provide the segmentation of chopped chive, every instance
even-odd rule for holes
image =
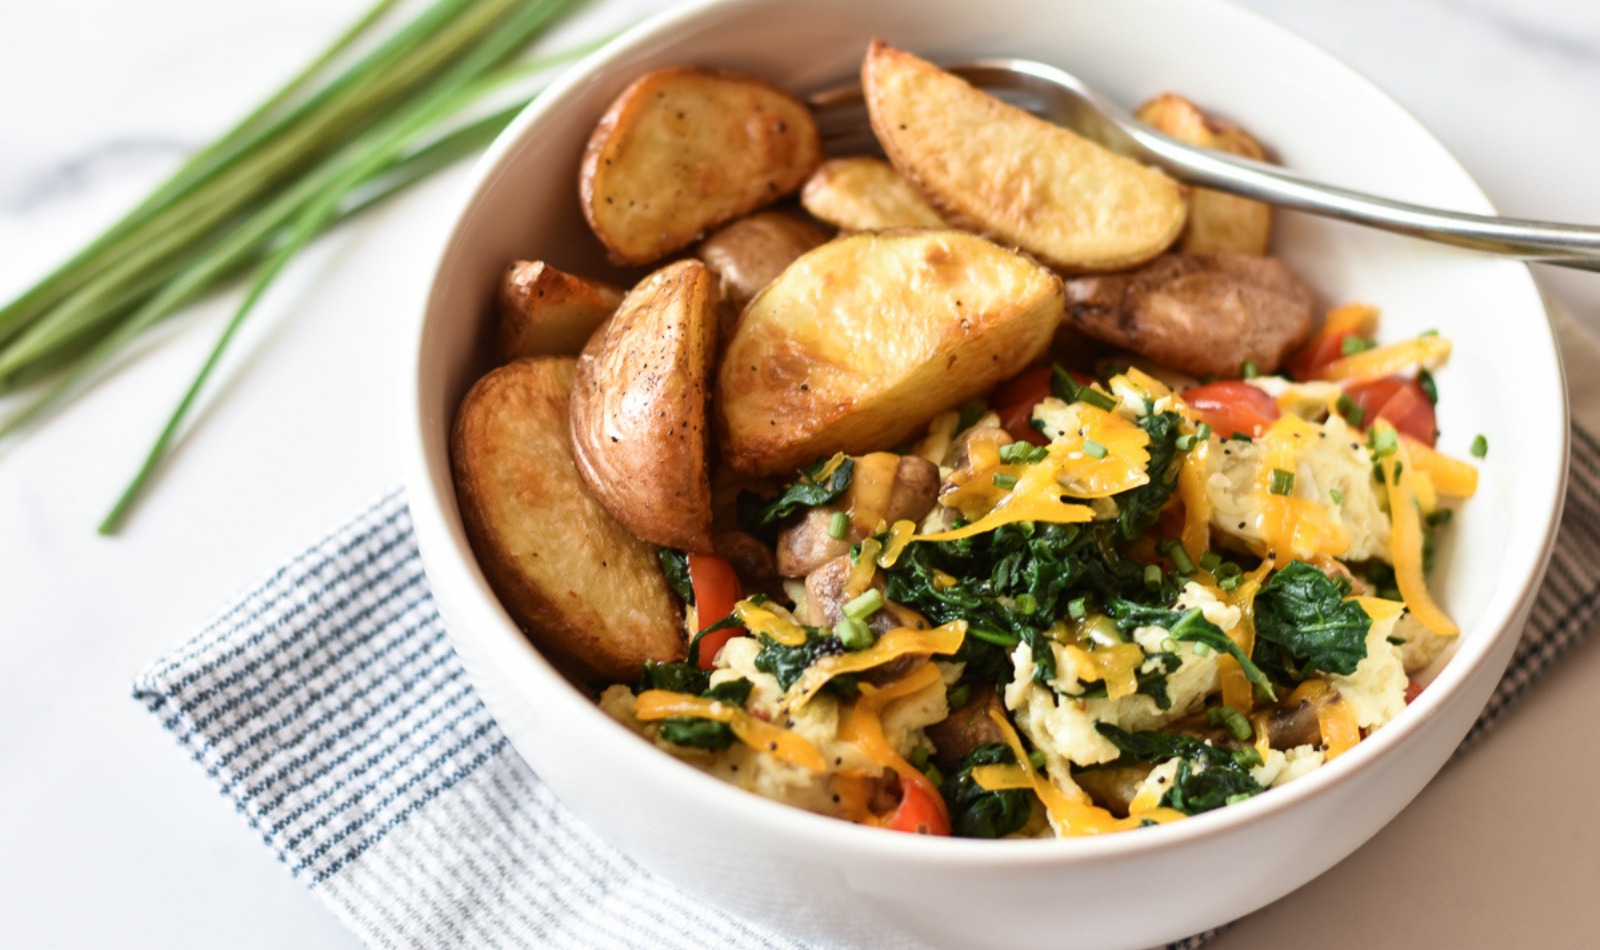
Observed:
[[[1218,582],[1219,589],[1230,592],[1238,588],[1242,582],[1242,574],[1237,574],[1221,577],[1219,577]]]
[[[1429,370],[1422,368],[1418,372],[1417,382],[1430,403],[1436,405],[1438,401],[1438,393],[1435,378]]]
[[[1225,561],[1214,570],[1218,577],[1236,577],[1242,575],[1243,569],[1235,562],[1229,561]]]
[[[1045,768],[1046,764],[1046,759],[1045,754],[1042,750],[1036,749],[1029,753],[1028,758],[1030,765],[1036,770],[1041,770]]]
[[[1161,586],[1162,578],[1162,573],[1158,565],[1152,564],[1144,566],[1143,578],[1146,586],[1152,589],[1157,589]]]
[[[1369,438],[1369,446],[1374,456],[1378,458],[1383,458],[1395,453],[1398,448],[1398,438],[1394,429],[1374,429]]]
[[[911,750],[911,752],[907,757],[908,761],[919,770],[925,769],[929,763],[929,751],[927,747],[919,745]]]
[[[936,765],[930,762],[922,771],[924,775],[930,782],[936,786],[942,786],[943,780],[943,774]]]
[[[960,684],[947,691],[947,706],[951,711],[963,708],[967,705],[971,697],[971,687],[966,684]]]
[[[1018,441],[1001,447],[999,451],[999,457],[1002,462],[1008,464],[1029,464],[1041,461],[1048,457],[1048,451],[1046,447]]]
[[[1229,440],[1246,443],[1253,443],[1253,437],[1245,432],[1239,431],[1235,431],[1229,436]]]
[[[1000,488],[1008,490],[1015,488],[1018,482],[1018,478],[1016,476],[1004,473],[996,473],[993,477],[992,481],[994,486]]]
[[[1330,488],[1330,496],[1334,504],[1338,505],[1343,503],[1345,499],[1345,494],[1340,490],[1336,488]]]
[[[1208,424],[1202,421],[1197,427],[1195,432],[1197,439],[1204,441],[1208,439],[1212,436],[1214,429]]]
[[[1418,334],[1419,338],[1431,337],[1435,337],[1439,335],[1439,331],[1436,329],[1429,329]]]
[[[1453,510],[1448,508],[1441,508],[1429,513],[1426,517],[1427,523],[1432,526],[1437,526],[1449,523],[1453,517]]]
[[[1341,355],[1348,357],[1374,348],[1378,345],[1374,339],[1353,335],[1342,338],[1340,347]]]
[[[843,540],[848,536],[850,525],[850,517],[845,511],[835,511],[830,518],[827,532],[830,537],[836,540]]]
[[[1213,551],[1206,551],[1200,558],[1200,566],[1207,571],[1216,571],[1223,562],[1221,556]]]
[[[1195,434],[1190,433],[1179,436],[1174,442],[1175,446],[1178,450],[1186,452],[1192,450],[1196,443],[1196,438]]]
[[[845,615],[833,626],[833,632],[836,637],[846,649],[855,651],[865,649],[873,644],[873,638],[870,628],[863,622]]]
[[[1170,539],[1162,544],[1161,548],[1171,561],[1178,572],[1186,575],[1194,573],[1196,566],[1180,542]]]
[[[1015,609],[1020,613],[1026,616],[1034,614],[1038,608],[1038,603],[1036,598],[1031,594],[1025,592],[1016,596],[1014,600]]]
[[[845,604],[841,609],[845,616],[858,621],[866,619],[884,607],[884,599],[881,592],[875,588],[870,588]]]
[[[1481,459],[1485,458],[1488,450],[1488,443],[1485,435],[1479,434],[1474,438],[1469,450],[1471,455],[1475,458]]]
[[[1351,427],[1358,428],[1363,425],[1365,414],[1364,410],[1347,395],[1341,394],[1336,401],[1336,407],[1340,415]]]
[[[1236,741],[1245,742],[1251,738],[1253,731],[1249,721],[1234,707],[1227,704],[1208,708],[1204,714],[1209,725],[1225,727]]]
[[[1087,614],[1087,598],[1083,596],[1079,596],[1069,601],[1067,605],[1068,614],[1074,620],[1080,621],[1086,618]]]
[[[1096,459],[1105,459],[1108,453],[1107,448],[1094,440],[1090,439],[1086,439],[1083,444],[1083,451],[1090,456]]]
[[[1210,656],[1213,651],[1211,647],[1206,643],[1197,641],[1193,643],[1192,648],[1195,655],[1203,658]]]
[[[1269,490],[1273,495],[1288,496],[1293,494],[1295,479],[1294,473],[1281,469],[1274,468],[1271,472]]]
[[[1259,370],[1255,360],[1245,360],[1241,366],[1241,377],[1248,380],[1259,377]]]

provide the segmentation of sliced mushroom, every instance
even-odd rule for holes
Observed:
[[[805,577],[827,562],[847,554],[852,545],[876,533],[880,522],[889,526],[900,519],[918,522],[931,510],[937,498],[940,477],[937,465],[917,456],[897,456],[891,453],[873,453],[856,459],[851,485],[845,495],[833,504],[813,507],[779,533],[777,549],[777,569],[783,577]],[[847,511],[851,522],[843,538],[834,538],[830,533],[835,512]]]

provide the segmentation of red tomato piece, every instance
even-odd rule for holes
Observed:
[[[887,826],[892,830],[922,834],[950,836],[951,828],[944,801],[932,784],[920,775],[908,783],[902,776],[902,798]]]
[[[1051,366],[1035,366],[1025,370],[996,388],[991,396],[991,404],[999,416],[1003,428],[1015,439],[1042,446],[1048,444],[1048,439],[1031,426],[1030,420],[1034,407],[1051,394],[1050,384],[1053,372]]]
[[[1407,706],[1414,702],[1420,695],[1424,688],[1423,685],[1418,683],[1414,680],[1409,680],[1404,692],[1404,700]]]
[[[690,554],[688,558],[690,580],[695,599],[696,618],[701,630],[732,614],[737,601],[742,597],[742,586],[730,563],[719,555]],[[716,653],[732,638],[747,634],[743,627],[733,627],[713,632],[699,639],[698,658],[700,669],[711,670]]]
[[[1347,387],[1345,393],[1355,405],[1362,410],[1361,427],[1367,427],[1380,418],[1387,420],[1399,431],[1431,447],[1436,443],[1437,423],[1434,407],[1417,381],[1398,377],[1389,377]]]
[[[1227,438],[1236,433],[1256,437],[1279,418],[1280,412],[1276,401],[1267,393],[1242,381],[1226,380],[1211,383],[1183,391],[1182,397],[1220,437]]]
[[[1331,334],[1320,334],[1309,343],[1286,360],[1284,367],[1291,378],[1298,381],[1303,381],[1317,378],[1321,367],[1342,357],[1342,352],[1345,339],[1352,335],[1353,330]]]

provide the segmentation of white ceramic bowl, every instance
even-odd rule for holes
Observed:
[[[1450,529],[1435,586],[1464,631],[1454,656],[1405,714],[1350,753],[1301,781],[1232,807],[1167,826],[1093,840],[987,841],[932,839],[863,828],[787,808],[731,787],[646,746],[570,687],[524,639],[495,599],[473,559],[457,512],[446,453],[448,427],[459,398],[482,369],[493,293],[501,268],[514,257],[543,258],[577,273],[609,273],[580,215],[575,184],[581,147],[603,108],[628,82],[649,68],[686,63],[743,69],[802,93],[853,75],[869,38],[878,37],[935,59],[1007,54],[1058,63],[1128,105],[1165,90],[1179,91],[1254,130],[1289,167],[1330,182],[1470,211],[1492,210],[1469,177],[1429,133],[1378,89],[1319,49],[1250,13],[1216,0],[721,0],[683,8],[644,24],[581,64],[523,115],[491,149],[443,255],[425,312],[415,328],[405,457],[411,509],[434,594],[467,669],[516,749],[563,801],[624,852],[708,902],[801,936],[861,945],[1138,947],[1177,938],[1244,914],[1303,884],[1348,854],[1390,820],[1440,767],[1480,710],[1510,656],[1553,537],[1565,471],[1566,418],[1558,357],[1539,297],[1524,266],[1288,214],[1281,218],[1277,248],[1330,303],[1359,299],[1380,305],[1389,338],[1441,327],[1457,344],[1452,364],[1440,375],[1443,448],[1461,454],[1478,431],[1493,445],[1479,492]]]

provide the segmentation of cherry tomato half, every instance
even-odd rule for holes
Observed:
[[[697,624],[703,629],[728,616],[742,595],[742,586],[730,563],[719,555],[692,554],[687,557],[690,579],[695,599]],[[747,634],[741,626],[713,632],[700,639],[698,655],[699,667],[704,670],[712,669],[717,652],[732,638]]]
[[[1417,381],[1398,377],[1390,377],[1347,387],[1344,394],[1362,411],[1361,426],[1366,427],[1379,418],[1387,420],[1399,431],[1431,447],[1436,443],[1437,423],[1434,407]]]
[[[1275,400],[1265,392],[1242,381],[1226,380],[1211,383],[1182,391],[1182,397],[1220,437],[1227,438],[1236,433],[1256,437],[1279,418],[1280,412]]]
[[[1316,379],[1321,368],[1343,356],[1343,347],[1345,339],[1352,336],[1353,330],[1328,334],[1320,334],[1304,347],[1293,354],[1285,361],[1284,368],[1291,378],[1298,381]]]
[[[926,779],[908,782],[902,779],[903,792],[901,800],[887,826],[893,830],[914,833],[949,836],[951,832],[951,826],[943,799]]]

